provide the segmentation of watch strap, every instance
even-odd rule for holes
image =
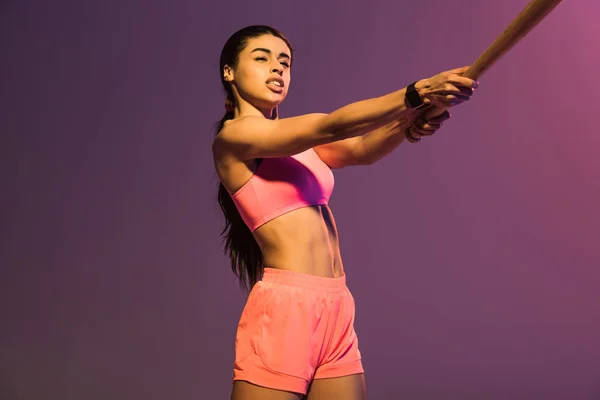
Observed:
[[[405,96],[406,104],[409,108],[418,110],[424,108],[426,105],[418,92],[416,88],[416,83],[419,81],[415,81],[408,86],[407,87]]]

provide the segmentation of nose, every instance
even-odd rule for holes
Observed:
[[[272,72],[277,73],[281,75],[283,72],[283,68],[282,66],[278,61],[277,64],[274,65],[272,69]]]

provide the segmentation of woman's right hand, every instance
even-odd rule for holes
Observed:
[[[416,83],[415,87],[425,103],[445,109],[461,104],[469,100],[475,90],[479,85],[478,81],[462,76],[470,68],[467,66],[442,72],[430,78],[420,80]]]

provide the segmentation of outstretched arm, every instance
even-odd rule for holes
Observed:
[[[395,149],[406,139],[405,131],[427,111],[423,110],[414,113],[411,117],[391,122],[377,129],[372,130],[364,135],[322,145],[314,148],[315,151],[324,162],[332,168],[339,168],[356,165],[370,165],[390,154]],[[440,128],[443,121],[450,117],[450,113],[446,113],[436,119],[428,121],[428,123],[420,126],[418,132],[422,132],[423,134],[430,135]]]
[[[339,167],[356,163],[372,163],[387,154],[403,140],[402,134],[407,126],[403,121],[414,120],[417,111],[408,107],[406,103],[406,87],[383,96],[355,102],[342,107],[329,114],[312,114],[275,120],[271,120],[256,116],[247,116],[229,121],[217,135],[212,146],[215,159],[222,160],[225,154],[240,160],[270,157],[284,157],[310,149],[322,146],[319,151],[326,163],[333,167]],[[468,66],[443,72],[431,78],[418,81],[415,86],[426,105],[434,105],[445,109],[459,104],[469,99],[478,83],[459,74],[466,72]],[[337,145],[333,143],[340,141],[345,143]]]
[[[355,165],[370,165],[381,159],[390,153],[406,139],[405,133],[409,127],[413,126],[412,132],[421,135],[432,135],[450,115],[447,111],[443,114],[426,121],[422,119],[427,109],[404,114],[399,118],[374,127],[360,136],[356,135],[345,139],[313,147],[321,159],[332,168],[340,168]],[[427,104],[436,106],[446,110],[468,100],[479,83],[473,80],[469,80],[460,75],[467,71],[468,67],[463,67],[437,75],[433,78],[417,82],[417,88]],[[449,78],[452,73],[457,74],[440,85],[440,89],[435,93],[430,89],[437,85],[437,81]]]

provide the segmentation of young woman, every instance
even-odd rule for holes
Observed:
[[[349,104],[329,114],[311,114],[279,119],[277,109],[286,97],[290,86],[293,51],[289,42],[279,31],[267,26],[249,26],[235,33],[226,43],[221,54],[219,72],[227,95],[225,116],[218,124],[213,149],[215,167],[221,182],[218,197],[226,222],[223,234],[234,272],[250,292],[239,322],[236,338],[232,400],[262,400],[323,399],[350,400],[366,398],[364,375],[354,324],[354,300],[346,285],[336,226],[328,201],[335,185],[331,169],[354,165],[367,165],[381,159],[406,139],[413,142],[436,131],[449,116],[448,111],[435,119],[424,121],[421,117],[428,106],[435,105],[447,109],[469,99],[478,83],[461,75],[468,67],[447,71],[386,95]],[[335,79],[335,71],[326,69],[329,79]]]

